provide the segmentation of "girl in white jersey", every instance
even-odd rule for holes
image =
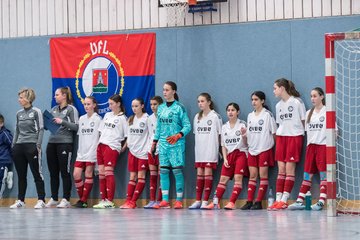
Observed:
[[[216,169],[218,161],[219,145],[219,139],[221,134],[222,120],[219,114],[214,111],[214,106],[211,97],[208,93],[201,93],[198,97],[198,105],[200,109],[200,112],[196,114],[193,124],[193,131],[195,135],[195,167],[197,170],[196,193],[196,201],[188,209],[197,209],[204,208],[208,205],[208,201],[212,187],[213,177],[213,170]],[[204,190],[204,197],[202,203],[201,201],[203,192]]]
[[[115,208],[113,201],[115,190],[115,184],[114,169],[120,153],[125,151],[126,147],[127,129],[127,121],[121,95],[115,94],[110,97],[108,102],[111,112],[106,113],[99,128],[100,134],[99,144],[97,150],[97,160],[99,168],[99,180],[101,200],[99,204],[93,206],[93,208]]]
[[[265,104],[266,97],[264,92],[260,91],[255,91],[251,96],[252,104],[254,111],[248,114],[247,123],[247,137],[249,149],[248,162],[250,173],[250,177],[248,185],[248,198],[246,204],[240,209],[245,210],[257,210],[262,209],[262,200],[267,191],[268,185],[268,166],[274,166],[273,148],[276,130],[276,125],[274,117]],[[260,184],[255,202],[253,203],[257,182],[258,175],[260,175]]]
[[[157,124],[157,107],[164,102],[160,96],[154,96],[150,101],[150,106],[153,113],[149,116],[148,121],[149,138],[148,151],[148,157],[150,173],[150,202],[144,206],[145,209],[149,209],[158,208],[159,201],[160,203],[162,199],[161,189],[159,185],[159,192],[158,190],[157,202],[156,199],[156,194],[159,178],[159,163],[158,146],[153,156],[151,152],[151,147],[154,137],[155,131]]]
[[[320,174],[320,198],[318,202],[311,206],[312,210],[322,210],[326,200],[327,194],[326,171],[326,112],[324,91],[321,88],[317,87],[311,91],[311,101],[313,106],[306,114],[306,122],[305,129],[307,133],[307,143],[304,173],[304,179],[301,186],[297,201],[287,208],[291,210],[301,210],[305,209],[304,200],[306,192],[310,191],[313,175],[319,172]]]
[[[240,111],[239,105],[235,103],[229,103],[226,108],[227,114],[229,121],[222,126],[221,137],[222,154],[224,158],[224,162],[221,173],[220,181],[216,190],[213,202],[203,208],[207,210],[219,209],[219,202],[225,192],[228,181],[233,178],[235,182],[234,184],[233,191],[228,204],[224,208],[228,210],[235,210],[235,203],[242,189],[242,185],[243,175],[248,176],[247,157],[246,123],[238,118]]]
[[[86,114],[80,117],[79,122],[78,137],[79,135],[78,145],[77,158],[74,165],[74,170],[73,175],[76,189],[79,196],[79,201],[72,206],[79,208],[86,208],[88,196],[91,191],[93,184],[93,177],[94,167],[97,160],[96,155],[97,148],[99,139],[99,133],[98,129],[101,122],[101,118],[97,112],[97,103],[96,99],[92,96],[87,96],[84,101],[84,106]],[[85,181],[82,180],[82,175],[83,170],[85,174]]]
[[[297,91],[293,82],[286,79],[282,78],[275,81],[274,86],[274,95],[281,99],[276,105],[276,121],[279,125],[276,134],[276,146],[275,159],[278,163],[278,175],[276,185],[276,202],[267,209],[272,210],[287,209],[287,201],[294,185],[296,163],[300,161],[301,157],[301,151],[303,143],[304,126],[306,110],[303,101],[299,98],[300,96],[299,92]]]
[[[128,130],[127,147],[129,148],[128,157],[128,170],[130,174],[129,182],[127,187],[127,191],[126,202],[119,208],[124,209],[132,209],[136,208],[136,203],[145,186],[146,173],[149,167],[148,162],[147,148],[149,144],[148,134],[148,128],[147,123],[148,115],[145,110],[144,103],[143,99],[137,98],[132,101],[132,111],[135,113],[128,119]]]

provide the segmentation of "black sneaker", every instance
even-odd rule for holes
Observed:
[[[251,201],[247,201],[245,205],[240,208],[242,210],[250,210],[253,205],[253,202]]]
[[[88,207],[87,203],[80,200],[75,204],[71,206],[74,206],[72,207],[79,208],[87,208]]]
[[[255,202],[254,205],[249,209],[252,210],[259,210],[264,209],[262,207],[262,203],[259,201]]]

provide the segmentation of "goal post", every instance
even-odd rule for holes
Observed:
[[[326,99],[326,129],[327,179],[327,216],[335,216],[339,213],[352,214],[360,214],[360,104],[360,32],[347,32],[345,33],[331,33],[325,34],[325,77]]]

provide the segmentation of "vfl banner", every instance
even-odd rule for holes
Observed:
[[[145,34],[132,34],[110,35],[78,37],[54,38],[50,39],[50,51],[52,78],[52,85],[53,97],[57,88],[65,86],[69,86],[71,90],[75,106],[81,115],[85,114],[83,103],[86,96],[94,96],[98,102],[99,114],[103,116],[106,112],[110,111],[108,107],[108,98],[114,94],[120,94],[123,99],[127,115],[132,115],[131,105],[131,101],[135,98],[139,97],[143,98],[146,104],[146,110],[150,112],[149,102],[155,91],[155,33],[147,33]],[[52,106],[56,105],[55,99],[52,99]]]

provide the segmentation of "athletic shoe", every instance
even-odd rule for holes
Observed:
[[[122,205],[121,209],[135,209],[136,207],[136,202],[132,201],[128,201],[128,202],[123,205]]]
[[[267,208],[267,210],[272,211],[276,211],[277,209],[278,211],[277,206],[280,202],[281,201],[277,201],[272,204],[274,205],[271,205],[271,206]]]
[[[128,205],[130,201],[131,200],[126,200],[124,204],[123,204],[118,208],[123,209],[125,209],[126,206],[126,209]]]
[[[276,209],[279,210],[285,209],[288,208],[288,204],[282,201],[281,201],[276,205]]]
[[[105,200],[101,200],[98,204],[94,205],[93,204],[93,208],[98,209],[105,209],[105,205],[106,201]]]
[[[181,201],[175,201],[175,203],[173,207],[175,209],[182,209],[183,207],[183,205]]]
[[[319,211],[323,209],[324,205],[324,203],[320,201],[318,201],[318,202],[312,205],[311,204],[311,209],[315,211]]]
[[[13,172],[11,171],[10,170],[7,174],[6,181],[7,187],[8,189],[12,189],[13,185]]]
[[[244,204],[246,205],[244,205],[239,209],[244,210],[250,210],[253,205],[253,202],[252,201],[248,201]]]
[[[153,208],[156,203],[155,201],[151,201],[146,205],[145,204],[144,209],[153,209]]]
[[[262,206],[262,205],[261,201],[256,201],[250,209],[251,210],[259,210],[263,209]]]
[[[16,200],[15,203],[10,206],[10,209],[12,209],[25,208],[25,204],[24,202],[20,200]]]
[[[169,202],[163,200],[159,203],[158,207],[159,205],[159,208],[165,209],[169,209],[170,207],[170,206]]]
[[[36,209],[42,209],[46,207],[45,204],[46,203],[42,200],[38,200],[35,206],[33,207]]]
[[[160,205],[159,207],[160,202],[156,201],[153,206],[153,209],[160,209]]]
[[[202,203],[200,209],[203,209],[208,206],[209,202],[208,204],[208,201],[202,201]]]
[[[236,204],[232,202],[228,202],[225,206],[224,209],[227,210],[235,210],[236,209],[235,205]]]
[[[114,202],[111,201],[107,199],[105,199],[104,207],[107,208],[115,208],[115,206]]]
[[[304,210],[305,208],[305,204],[304,206],[303,202],[299,201],[297,201],[295,202],[287,207],[289,208],[287,209],[292,210]]]
[[[45,208],[50,208],[55,206],[58,205],[58,201],[55,201],[52,197],[45,206],[47,207]]]
[[[196,201],[190,206],[189,207],[190,210],[195,210],[200,209],[201,205],[202,205],[200,201]]]
[[[69,201],[68,200],[63,198],[60,202],[56,207],[59,208],[67,208],[71,207],[71,205]]]
[[[203,208],[201,209],[208,210],[219,210],[220,208],[219,204],[218,204],[211,203],[207,205],[207,206]]]
[[[76,201],[78,202],[72,205],[72,206],[76,208],[87,208],[88,206],[88,204],[87,203],[80,200],[78,201]]]

